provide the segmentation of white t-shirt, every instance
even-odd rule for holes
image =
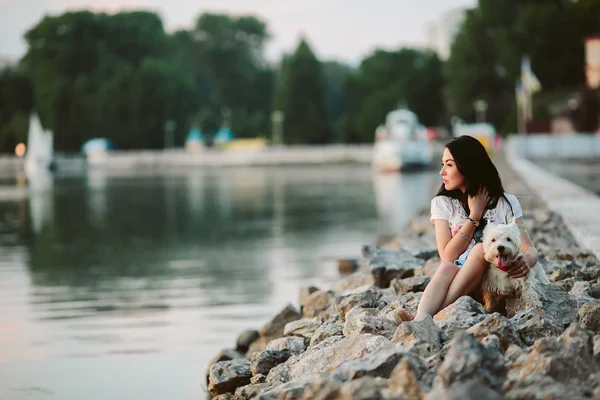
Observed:
[[[431,215],[430,222],[434,223],[434,219],[448,220],[453,237],[463,225],[468,217],[459,200],[451,197],[441,195],[433,198],[431,202]],[[511,222],[514,214],[514,218],[521,218],[523,215],[522,209],[517,198],[513,195],[505,193],[508,202],[503,198],[499,199],[495,208],[486,210],[483,217],[487,223],[499,223],[506,224]],[[473,239],[469,248],[474,244]]]

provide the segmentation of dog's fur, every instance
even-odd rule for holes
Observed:
[[[539,294],[545,284],[550,284],[541,265],[538,263],[531,269],[526,277],[516,278],[511,277],[505,272],[498,268],[500,257],[504,261],[504,265],[508,266],[516,260],[520,253],[520,234],[514,218],[510,224],[489,224],[485,227],[482,240],[483,242],[484,258],[491,264],[485,274],[481,285],[484,305],[487,312],[495,312],[500,301],[509,296],[518,296],[529,306],[542,307]]]

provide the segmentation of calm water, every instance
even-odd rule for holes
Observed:
[[[337,166],[324,168],[235,169],[185,172],[162,175],[91,172],[83,177],[55,177],[50,190],[34,195],[26,201],[0,203],[3,216],[0,231],[0,399],[23,399],[100,400],[111,399],[204,399],[204,376],[207,363],[221,348],[234,346],[237,335],[244,329],[260,327],[288,302],[296,305],[299,288],[311,284],[324,287],[337,278],[337,258],[358,256],[361,244],[372,242],[376,234],[397,231],[411,215],[427,204],[440,181],[435,172],[374,176],[368,167]]]

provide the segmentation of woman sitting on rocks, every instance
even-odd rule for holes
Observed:
[[[497,169],[491,160],[482,144],[475,138],[468,136],[460,136],[447,143],[442,158],[442,167],[440,172],[443,182],[436,196],[431,201],[431,221],[435,226],[436,245],[442,262],[424,291],[415,316],[403,309],[398,309],[398,316],[404,320],[411,320],[425,314],[433,316],[439,311],[455,301],[460,297],[468,294],[479,285],[489,264],[484,258],[481,240],[483,229],[487,223],[509,223],[515,217],[520,230],[521,246],[521,255],[509,268],[508,274],[514,278],[525,277],[538,260],[538,254],[523,224],[521,207],[516,197],[505,192]]]

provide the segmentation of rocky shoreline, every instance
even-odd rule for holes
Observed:
[[[525,223],[540,254],[540,261],[552,283],[544,292],[542,308],[527,308],[516,300],[507,301],[505,313],[487,314],[479,302],[466,295],[434,316],[408,322],[400,321],[395,312],[401,306],[414,313],[424,288],[439,264],[432,226],[428,220],[428,210],[412,220],[403,234],[378,238],[375,244],[362,247],[363,257],[355,263],[345,262],[340,265],[341,277],[331,288],[308,287],[301,290],[298,309],[290,303],[260,329],[241,333],[236,343],[218,353],[208,367],[206,379],[209,398],[219,399],[408,399],[600,399],[600,266],[596,257],[578,246],[558,215],[552,213],[534,196],[519,196],[526,215]],[[508,190],[515,194],[526,191],[521,182],[507,171],[501,171]]]

